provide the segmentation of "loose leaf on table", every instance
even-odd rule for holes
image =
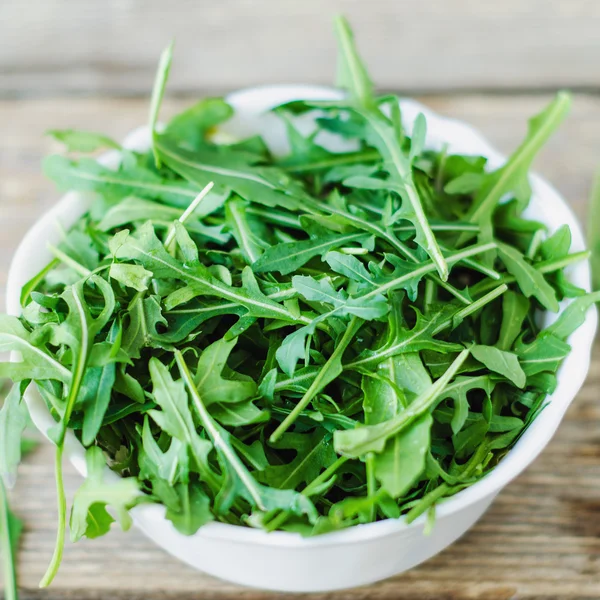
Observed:
[[[22,521],[12,512],[8,503],[8,499],[5,486],[0,476],[0,555],[2,556],[4,588],[4,596],[5,600],[18,600],[18,591],[16,567],[17,559],[17,553],[23,526]]]
[[[21,437],[28,423],[28,410],[22,397],[23,393],[22,384],[15,383],[5,398],[0,411],[0,477],[7,487],[11,488],[15,484],[17,468],[21,459]]]

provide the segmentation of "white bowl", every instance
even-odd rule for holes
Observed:
[[[312,538],[284,532],[271,533],[219,523],[208,524],[191,537],[181,536],[164,516],[164,506],[142,505],[133,510],[135,524],[149,537],[171,554],[194,567],[217,577],[249,586],[274,590],[300,592],[333,590],[366,584],[403,572],[435,555],[465,533],[487,509],[499,491],[528,466],[548,443],[586,377],[597,320],[596,311],[591,308],[584,323],[569,339],[572,349],[559,371],[558,385],[548,405],[499,465],[482,480],[438,505],[435,527],[429,535],[424,535],[424,517],[407,526],[403,519],[386,520]],[[227,97],[237,114],[223,129],[237,137],[260,132],[275,151],[280,152],[286,148],[284,128],[275,116],[267,113],[269,108],[293,99],[330,99],[339,97],[339,92],[328,88],[297,86],[269,86],[239,91]],[[9,274],[7,296],[8,313],[20,314],[19,296],[22,285],[47,264],[51,257],[44,242],[57,243],[60,238],[56,222],[67,228],[89,207],[89,196],[73,192],[67,194],[30,229],[17,250]],[[427,118],[429,146],[449,145],[449,151],[487,156],[493,168],[505,161],[471,126],[438,116],[412,100],[402,100],[403,121],[409,130],[417,114],[422,111]],[[572,251],[584,250],[584,240],[578,223],[566,203],[548,183],[534,174],[531,178],[534,194],[527,214],[545,223],[551,232],[566,223],[570,226],[573,238]],[[28,392],[27,401],[33,421],[44,435],[54,423],[40,397]],[[84,448],[69,431],[65,453],[78,471],[85,475]],[[568,269],[568,280],[579,286],[590,290],[590,267],[586,261]],[[123,143],[128,148],[147,149],[149,144],[148,129],[142,128],[131,133]],[[108,166],[117,164],[118,155],[109,152],[102,160]],[[302,118],[301,126],[310,129],[310,118]],[[334,142],[325,136],[322,141],[330,147]],[[119,477],[107,468],[107,477]],[[548,324],[556,316],[546,315]]]

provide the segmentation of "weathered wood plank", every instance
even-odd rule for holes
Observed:
[[[552,443],[536,463],[501,494],[491,509],[471,532],[447,551],[413,571],[370,587],[342,593],[311,595],[314,600],[412,599],[421,600],[598,599],[600,594],[600,407],[597,400],[600,387],[600,350],[598,346],[591,375]],[[234,595],[242,600],[288,597],[241,589],[196,572],[167,555],[136,531],[112,531],[105,539],[67,544],[63,567],[51,590],[36,590],[51,554],[55,531],[55,506],[51,447],[45,444],[26,461],[12,499],[16,511],[28,525],[18,561],[24,600],[98,600],[110,597],[116,600],[226,599]],[[47,128],[73,126],[104,131],[118,139],[146,118],[147,102],[140,100],[55,99],[0,103],[0,222],[3,234],[0,238],[0,288],[4,287],[9,257],[21,236],[39,214],[56,200],[58,195],[40,173],[40,158],[54,147],[51,141],[41,136]],[[572,116],[535,165],[567,196],[579,215],[583,216],[600,137],[600,98],[577,95]],[[481,129],[502,151],[509,151],[519,140],[525,129],[525,120],[548,100],[546,96],[425,98],[435,110],[470,121]],[[67,491],[71,495],[81,480],[69,466],[66,470]],[[168,114],[186,103],[178,100],[164,106]]]
[[[599,88],[597,60],[600,50],[600,37],[597,33],[600,4],[591,0],[506,0],[494,3],[465,0],[432,0],[418,3],[411,0],[346,0],[279,2],[272,0],[223,0],[215,2],[193,0],[108,2],[101,1],[29,0],[25,11],[20,0],[4,0],[0,5],[0,92],[6,95],[71,91],[93,93],[147,94],[160,51],[172,37],[178,42],[170,89],[181,92],[226,90],[251,85],[276,82],[331,83],[334,71],[334,43],[331,24],[333,15],[343,12],[351,19],[377,84],[386,89],[418,90],[495,89],[533,89],[562,87]]]

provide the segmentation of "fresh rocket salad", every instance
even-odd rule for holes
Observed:
[[[338,18],[339,84],[347,93],[341,101],[295,101],[274,110],[285,125],[290,152],[275,156],[259,136],[221,143],[215,133],[234,110],[221,98],[204,99],[176,116],[159,132],[156,123],[171,61],[172,48],[163,53],[151,102],[151,147],[145,152],[129,151],[105,136],[72,130],[50,132],[74,154],[47,157],[43,171],[61,189],[91,193],[91,207],[51,250],[54,259],[21,290],[22,316],[0,316],[0,348],[20,353],[20,360],[0,364],[0,375],[15,382],[0,413],[0,462],[3,481],[10,486],[20,459],[20,438],[27,421],[24,391],[35,386],[56,422],[49,434],[56,447],[58,535],[55,555],[42,584],[49,584],[59,567],[67,522],[72,540],[106,534],[115,519],[125,529],[131,524],[130,509],[142,503],[160,503],[176,530],[190,536],[208,522],[316,535],[382,519],[434,517],[436,503],[478,481],[498,463],[544,406],[557,383],[557,370],[570,349],[567,339],[599,296],[571,285],[563,269],[588,257],[586,252],[570,253],[571,235],[566,225],[550,235],[543,224],[522,216],[531,194],[527,173],[537,153],[568,112],[571,98],[562,92],[530,122],[526,138],[501,168],[488,170],[485,158],[428,149],[426,119],[420,114],[409,133],[403,128],[398,97],[376,95],[345,20]],[[71,429],[86,449],[87,479],[68,503],[63,489],[62,469],[65,434]],[[119,153],[118,168],[111,169],[84,155],[104,148]],[[557,312],[564,298],[574,299],[550,327],[539,329],[539,311]],[[314,132],[304,136],[295,126],[298,114],[314,116]],[[351,150],[335,153],[320,143],[325,134]],[[106,464],[123,479],[105,481]]]

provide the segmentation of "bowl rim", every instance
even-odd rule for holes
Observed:
[[[439,503],[436,508],[437,519],[452,515],[480,501],[493,498],[499,491],[533,462],[550,440],[586,377],[597,323],[596,308],[590,307],[583,325],[568,339],[573,348],[559,370],[559,387],[547,400],[552,410],[546,409],[493,470],[474,484]],[[343,530],[308,538],[295,533],[277,531],[268,533],[258,529],[216,522],[207,523],[192,537],[237,541],[251,544],[306,549],[321,546],[345,544],[389,536],[401,531],[423,527],[427,516],[423,515],[408,525],[403,517],[356,525]],[[28,266],[27,254],[34,248],[39,248],[40,235],[66,205],[76,210],[85,210],[82,193],[68,192],[37,220],[25,235],[14,254],[9,270],[6,297],[7,313],[20,315],[20,290],[24,282],[23,272]],[[308,85],[288,85],[282,84],[252,87],[233,92],[225,98],[239,113],[249,110],[256,116],[272,107],[293,99],[338,99],[342,93],[334,88]],[[505,161],[505,157],[496,151],[474,128],[460,121],[440,116],[417,101],[403,98],[401,102],[403,120],[412,121],[420,111],[426,116],[429,132],[446,129],[445,137],[467,140],[478,148],[477,153],[486,156],[490,165],[496,167]],[[550,220],[557,211],[562,221],[569,225],[572,235],[572,250],[583,250],[585,246],[581,229],[573,212],[561,196],[540,176],[531,173],[530,179],[534,196],[543,197],[546,208],[542,216]],[[141,504],[131,511],[135,521],[145,530],[151,525],[170,524],[164,517],[165,507],[158,504]],[[65,451],[70,461],[80,473],[85,476],[85,450],[70,429]],[[46,436],[49,414],[44,404],[28,393],[26,399],[34,423]],[[583,261],[570,268],[569,278],[590,291],[590,261]],[[148,146],[148,127],[140,127],[127,135],[122,145],[127,148],[140,149]],[[100,159],[108,163],[116,161],[114,153],[108,153]],[[120,478],[106,466],[107,477]],[[543,428],[536,427],[542,418],[545,422]],[[173,528],[173,534],[188,538]],[[568,369],[572,371],[567,379],[564,375]]]

